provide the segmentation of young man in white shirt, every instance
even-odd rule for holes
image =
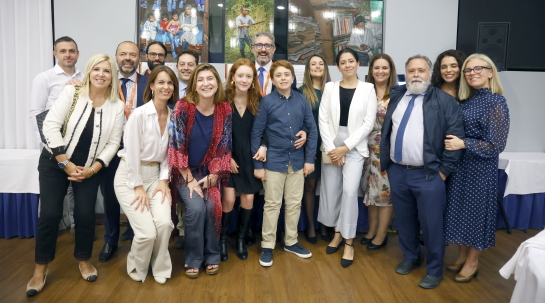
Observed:
[[[179,85],[179,98],[181,99],[186,96],[186,92],[187,84],[191,75],[191,74],[198,64],[198,54],[191,50],[183,50],[177,59],[177,64],[176,68],[178,73]],[[181,198],[177,196],[178,192],[175,182],[171,182],[172,187],[170,192],[173,193],[174,199],[176,203],[176,213],[178,217],[178,223],[176,227],[179,231],[179,236],[176,240],[175,247],[179,249],[183,249],[185,242],[185,231],[183,218],[185,210],[181,202]]]
[[[58,63],[52,68],[37,75],[33,80],[31,85],[30,102],[30,114],[31,123],[34,127],[38,141],[41,142],[40,134],[37,125],[36,116],[41,113],[50,109],[67,83],[74,79],[83,80],[83,75],[75,66],[79,57],[79,52],[76,42],[71,38],[66,35],[55,40],[53,54]],[[75,236],[73,212],[74,208],[74,197],[71,185],[67,190],[68,204],[68,210],[71,226],[70,235]]]

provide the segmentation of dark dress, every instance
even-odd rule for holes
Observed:
[[[315,159],[314,172],[308,175],[306,178],[313,179],[319,179],[321,175],[321,162],[322,160],[320,147],[322,142],[319,129],[319,109],[320,103],[322,96],[322,90],[315,89],[318,100],[312,108],[312,112],[317,128],[318,134],[318,138]],[[300,87],[298,91],[303,92],[303,87]]]
[[[472,98],[460,105],[465,131],[465,148],[457,166],[457,172],[452,174],[447,185],[447,202],[445,214],[445,242],[472,247],[478,250],[483,250],[495,245],[495,236],[497,209],[498,159],[506,144],[510,124],[509,112],[505,98],[501,95],[491,93],[490,89],[478,89]]]
[[[263,187],[261,180],[254,177],[254,166],[252,157],[250,136],[254,119],[254,115],[247,109],[245,109],[242,118],[235,106],[232,106],[233,111],[232,120],[232,157],[238,165],[238,174],[231,173],[230,176],[229,187],[235,188],[236,192],[241,192],[245,194],[253,194],[259,192]]]

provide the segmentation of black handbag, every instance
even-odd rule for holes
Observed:
[[[41,140],[44,145],[47,145],[47,141],[43,133],[43,123],[49,111],[50,110],[46,110],[36,116],[36,119]],[[73,99],[71,107],[67,116],[66,117],[62,127],[61,130],[62,137],[64,137],[66,133],[66,130],[67,124],[74,109],[77,102],[77,100],[79,96],[79,87],[76,87],[76,90]]]

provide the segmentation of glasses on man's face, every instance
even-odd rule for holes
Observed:
[[[255,47],[258,49],[262,49],[263,47],[268,50],[269,49],[270,49],[274,46],[271,44],[264,44],[260,43],[258,44],[254,44],[254,48]]]
[[[484,69],[492,70],[491,69],[490,67],[482,66],[475,66],[473,69],[469,68],[467,68],[463,70],[464,74],[470,74],[473,70],[476,74],[480,74]]]
[[[152,52],[148,53],[148,55],[149,57],[154,58],[158,56],[160,59],[164,59],[165,58],[165,54],[160,53],[162,54],[160,54]]]

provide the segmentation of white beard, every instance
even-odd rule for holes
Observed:
[[[414,78],[410,80],[412,81],[406,83],[407,90],[412,94],[418,95],[424,93],[428,88],[431,83],[430,79],[429,81],[424,81],[420,78]],[[415,82],[415,80],[419,80],[422,82]]]

